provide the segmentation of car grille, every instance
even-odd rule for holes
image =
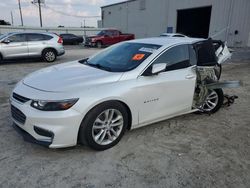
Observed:
[[[11,106],[11,114],[13,119],[22,124],[24,124],[26,120],[26,116],[18,109],[12,105]]]
[[[15,93],[13,93],[12,97],[13,95],[13,98],[22,103],[24,103],[30,100],[30,99],[22,96]]]

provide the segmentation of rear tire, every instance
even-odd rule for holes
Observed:
[[[90,147],[95,150],[105,150],[110,148],[116,145],[120,140],[124,134],[127,128],[128,124],[128,114],[125,107],[121,103],[117,101],[109,101],[98,105],[88,112],[88,113],[82,122],[80,127],[79,134],[79,140],[81,144],[86,144]]]
[[[42,54],[42,57],[45,61],[50,63],[55,61],[57,57],[57,55],[55,51],[56,50],[50,49],[45,49]]]
[[[223,90],[221,89],[213,89],[215,90],[210,90],[210,95],[209,93],[204,103],[201,108],[202,112],[207,113],[214,113],[218,111],[221,107],[223,105],[224,97]]]
[[[0,56],[0,63],[2,63],[3,59],[1,53]]]

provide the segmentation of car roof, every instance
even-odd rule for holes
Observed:
[[[19,34],[42,34],[49,35],[53,35],[53,36],[57,34],[50,32],[30,32],[26,31],[28,32],[9,32],[8,35]]]
[[[163,35],[168,36],[172,36],[176,35],[187,36],[180,33],[163,33],[160,35],[162,35],[165,36]]]
[[[202,38],[198,38],[180,37],[152,37],[154,38],[150,38],[138,39],[129,41],[127,42],[139,43],[150,44],[159,45],[167,47],[172,46],[178,44],[192,44],[200,41],[207,40]]]

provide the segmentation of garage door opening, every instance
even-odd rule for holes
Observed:
[[[211,13],[212,6],[208,6],[210,7],[205,7],[188,9],[178,10],[177,13],[177,32],[180,33],[184,34],[191,37],[196,37],[207,38],[209,34],[209,27],[210,23]]]

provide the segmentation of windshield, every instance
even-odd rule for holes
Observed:
[[[105,35],[105,31],[103,30],[99,32],[98,31],[97,36],[101,36]]]
[[[158,45],[150,44],[137,43],[133,43],[125,42],[127,43],[122,43],[111,47],[86,60],[87,59],[79,61],[81,63],[101,69],[106,70],[112,72],[125,72],[133,69],[140,65],[143,61],[149,57],[152,53],[160,47],[162,46]]]
[[[160,37],[170,37],[170,35],[168,34],[161,34]]]
[[[9,35],[9,33],[5,33],[7,34],[0,35],[0,40],[1,40],[7,36]]]

